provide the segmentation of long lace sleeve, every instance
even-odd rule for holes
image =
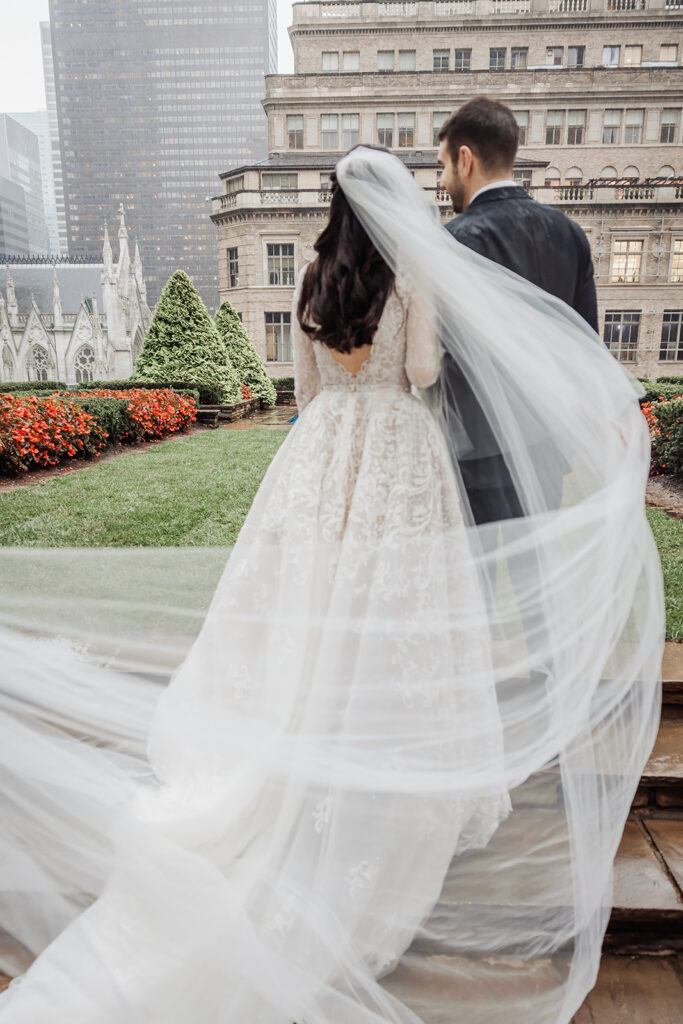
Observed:
[[[321,380],[313,349],[313,342],[302,330],[298,321],[297,308],[303,280],[306,268],[302,268],[298,278],[293,299],[291,318],[291,326],[293,345],[295,387],[295,398],[299,414],[321,390]]]
[[[402,289],[407,307],[405,368],[409,381],[416,387],[421,389],[431,386],[438,378],[441,366],[441,352],[436,333],[433,305],[426,296],[417,292],[411,292],[402,284]]]

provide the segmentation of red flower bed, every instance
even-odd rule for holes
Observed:
[[[69,393],[73,397],[91,398],[95,397],[124,399],[128,401],[128,411],[134,427],[121,437],[121,441],[135,442],[148,440],[186,429],[189,424],[196,420],[196,404],[191,397],[179,394],[169,389],[154,390],[137,388],[128,390],[118,390],[100,389],[83,392]]]
[[[243,400],[246,401],[250,400],[254,397],[252,389],[246,384],[241,384],[240,387],[242,395]]]
[[[681,420],[683,395],[678,395],[668,399],[661,398],[658,402],[647,402],[640,406],[647,421],[652,445],[652,457],[650,475],[655,476],[671,473],[680,473],[683,467],[683,427]]]
[[[9,395],[0,395],[0,474],[12,475],[37,467],[45,468],[56,465],[61,459],[84,455],[97,456],[107,443],[107,435],[100,427],[93,416],[86,413],[77,405],[69,401],[60,401],[58,397],[39,398],[32,396],[23,398]]]

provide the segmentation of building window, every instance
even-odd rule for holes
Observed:
[[[321,137],[323,149],[339,150],[339,116],[336,114],[323,114],[321,117]]]
[[[609,310],[605,312],[604,333],[604,342],[611,353],[618,359],[622,361],[634,361],[636,357],[641,314],[640,311],[617,311]]]
[[[268,284],[272,286],[290,286],[295,284],[294,255],[294,243],[278,244],[267,244],[267,256]]]
[[[528,48],[524,47],[511,47],[511,70],[526,70],[528,63]]]
[[[549,110],[547,113],[546,130],[546,145],[561,145],[563,141],[563,133],[565,112],[562,110]]]
[[[546,169],[545,183],[544,183],[546,188],[558,188],[561,183],[561,178],[559,170],[553,166]]]
[[[529,111],[514,111],[514,116],[517,122],[519,130],[519,146],[527,146],[529,118]]]
[[[416,71],[416,50],[399,50],[399,71]]]
[[[75,376],[78,383],[94,380],[94,372],[95,354],[93,349],[89,346],[83,346],[76,355],[74,362]]]
[[[665,310],[663,314],[659,359],[663,361],[670,360],[683,360],[683,310]]]
[[[244,176],[242,175],[228,181],[226,188],[226,194],[230,195],[244,190]]]
[[[680,109],[672,108],[667,108],[662,111],[662,116],[660,134],[660,143],[672,143],[676,141],[681,113]]]
[[[530,194],[532,190],[532,174],[531,170],[519,169],[513,171],[513,178],[517,185],[522,188],[528,193]]]
[[[359,114],[342,114],[342,148],[347,150],[355,146],[359,143],[360,129],[360,118]]]
[[[339,52],[322,52],[322,68],[323,72],[330,73],[339,72]]]
[[[303,143],[304,121],[303,115],[287,115],[288,149],[303,149]]]
[[[546,52],[546,66],[562,66],[563,62],[564,51],[564,47],[547,47]]]
[[[343,72],[359,72],[360,55],[360,51],[347,51],[343,53]]]
[[[289,172],[263,172],[261,176],[261,186],[263,191],[295,191],[298,187],[298,174]]]
[[[331,190],[332,186],[331,173],[329,172],[320,172],[320,191],[327,191]]]
[[[683,282],[683,239],[674,239],[672,246],[672,256],[670,280],[674,283]]]
[[[393,148],[393,141],[395,117],[393,113],[379,113],[377,116],[377,144],[386,148]]]
[[[489,70],[495,72],[505,70],[507,48],[490,48],[489,55]]]
[[[471,70],[471,59],[472,49],[456,49],[454,55],[454,70],[457,72],[466,72]]]
[[[619,65],[620,53],[620,46],[604,46],[603,49],[602,65],[608,67],[616,67]]]
[[[660,44],[660,62],[676,63],[678,58],[678,44]]]
[[[29,364],[29,379],[36,381],[48,381],[49,359],[47,351],[41,345],[33,345],[30,351]]]
[[[433,112],[433,146],[438,147],[440,144],[439,136],[441,129],[446,121],[450,116],[450,112]]]
[[[620,140],[621,121],[622,111],[618,109],[608,109],[604,111],[603,143],[612,145],[619,144]]]
[[[415,119],[415,113],[399,113],[397,118],[398,122],[398,143],[399,147],[414,147],[414,141]]]
[[[624,140],[625,144],[639,144],[642,140],[642,134],[644,114],[644,109],[627,109],[625,116],[625,127]]]
[[[378,51],[378,71],[383,72],[394,72],[395,55],[394,51]]]
[[[642,45],[624,45],[624,66],[640,66],[642,61]]]
[[[583,145],[585,138],[586,114],[586,110],[570,110],[568,113],[568,145]]]
[[[228,271],[229,287],[232,288],[236,287],[238,283],[239,268],[238,253],[238,247],[233,247],[227,249],[228,263]]]
[[[291,328],[291,314],[287,312],[265,312],[266,341],[266,361],[292,362]]]
[[[449,71],[450,50],[437,49],[433,51],[433,71],[440,72]]]
[[[585,46],[568,46],[568,68],[583,68],[585,61]]]
[[[612,283],[639,283],[643,250],[643,239],[615,240],[613,244],[613,258],[611,279]]]

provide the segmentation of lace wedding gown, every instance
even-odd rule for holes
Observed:
[[[384,309],[368,359],[354,377],[301,331],[293,314],[298,421],[274,459],[252,506],[196,642],[154,710],[147,751],[155,777],[127,785],[113,802],[110,863],[102,888],[92,881],[93,903],[75,917],[0,1000],[1,1024],[188,1024],[271,1024],[419,1019],[377,981],[395,966],[436,903],[454,854],[485,845],[510,808],[507,791],[470,786],[467,798],[437,780],[465,774],[474,752],[490,766],[490,778],[502,778],[502,742],[477,575],[472,566],[453,470],[444,439],[426,405],[410,391],[435,382],[440,360],[428,314],[399,280]],[[62,866],[61,893],[84,883]],[[46,939],[65,922],[56,911],[45,925]],[[50,876],[49,856],[39,875]]]

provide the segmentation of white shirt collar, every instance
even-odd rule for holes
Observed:
[[[494,181],[488,183],[479,189],[470,199],[470,205],[480,195],[489,190],[507,187],[518,187],[518,183],[511,179],[504,179],[500,180]]]

